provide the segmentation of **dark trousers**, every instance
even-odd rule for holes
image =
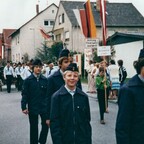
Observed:
[[[39,135],[38,126],[38,115],[33,114],[29,114],[30,130],[30,144],[38,144],[38,142],[41,144],[45,144],[47,139],[48,131],[48,127],[46,123],[46,115],[44,114],[40,114],[41,122],[41,127],[42,125],[41,129],[40,136],[37,135]]]
[[[7,92],[10,93],[11,91],[11,86],[13,78],[13,76],[11,75],[6,75],[6,80],[7,88]]]
[[[17,75],[16,85],[19,92],[20,91],[22,90],[22,79],[20,75]]]
[[[109,92],[110,91],[106,90],[106,100],[105,97],[105,90],[98,89],[97,91],[98,95],[97,94],[98,98],[99,107],[100,115],[100,120],[104,120],[104,114],[106,110],[106,104],[108,108],[108,96]]]

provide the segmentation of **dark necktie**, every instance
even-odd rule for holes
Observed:
[[[49,70],[49,75],[50,75],[53,68]]]

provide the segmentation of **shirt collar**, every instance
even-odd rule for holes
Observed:
[[[76,90],[76,86],[74,90],[71,90],[65,85],[66,90],[70,93],[73,93],[74,94]]]

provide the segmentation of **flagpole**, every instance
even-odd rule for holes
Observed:
[[[100,0],[100,13],[102,25],[102,33],[103,41],[103,45],[106,46],[106,36],[107,38],[106,29],[106,1],[104,0]],[[108,108],[107,101],[107,89],[105,85],[104,90],[105,88],[105,106],[107,112],[107,106]],[[103,60],[106,61],[107,61],[105,56],[103,56]],[[106,65],[105,67],[105,79],[106,77]],[[105,84],[106,85],[106,81]]]

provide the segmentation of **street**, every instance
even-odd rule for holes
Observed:
[[[4,87],[2,92],[0,92],[0,144],[29,144],[29,126],[28,117],[21,112],[21,107],[20,103],[21,97],[21,92],[17,92],[17,90],[13,87],[12,91],[11,93],[7,93],[5,87]],[[90,94],[89,97],[91,111],[92,139],[92,144],[116,144],[115,135],[115,123],[117,111],[117,104],[114,102],[109,102],[109,113],[105,113],[105,119],[106,123],[105,125],[101,125],[99,119],[99,112],[98,103],[96,99],[96,94]],[[47,140],[47,144],[52,144],[50,134],[50,132]],[[86,91],[87,86],[83,84],[83,90]]]

